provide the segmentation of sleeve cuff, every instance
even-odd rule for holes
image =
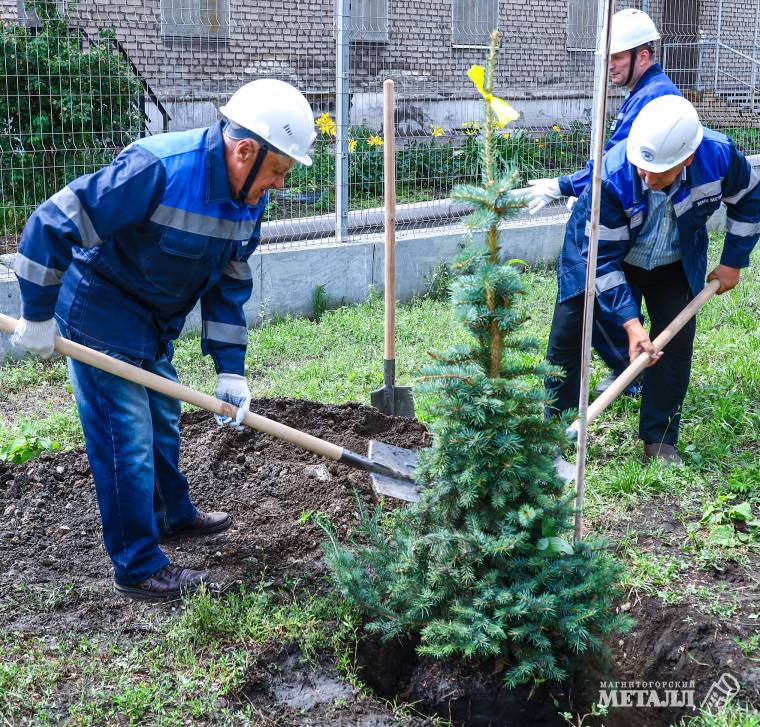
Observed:
[[[635,305],[627,305],[618,310],[615,315],[618,317],[621,326],[628,321],[634,319],[634,318],[638,320],[640,313],[638,309]]]
[[[558,180],[561,193],[566,197],[577,196],[569,176],[560,176]]]
[[[750,253],[744,250],[728,247],[724,247],[721,258],[720,263],[722,265],[733,268],[745,268],[749,266],[750,260]]]
[[[215,370],[217,374],[232,374],[244,376],[245,366],[244,357],[238,361],[237,360],[233,360],[228,356],[223,356],[221,357],[212,352],[210,354],[214,363]]]
[[[33,322],[40,322],[47,321],[55,317],[55,305],[51,308],[47,306],[32,306],[22,301],[21,310],[21,316],[28,321]]]

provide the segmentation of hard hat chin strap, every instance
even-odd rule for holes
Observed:
[[[635,64],[637,57],[637,47],[629,50],[630,56],[629,70],[625,86],[628,87],[630,83],[633,76]]]
[[[255,160],[238,195],[238,200],[244,203],[246,199],[251,187],[268,151],[266,146],[260,144]]]
[[[262,165],[267,152],[271,150],[277,152],[268,142],[257,134],[251,131],[229,121],[224,121],[222,129],[223,133],[230,138],[235,140],[252,139],[258,144],[258,151],[256,157],[243,185],[239,191],[237,199],[241,202],[245,202],[251,187]]]

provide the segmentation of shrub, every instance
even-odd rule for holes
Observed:
[[[41,24],[36,32],[13,23],[0,26],[0,54],[4,58],[6,91],[0,97],[0,190],[3,200],[14,204],[0,207],[2,230],[7,233],[17,232],[35,207],[75,177],[93,171],[111,160],[114,152],[137,138],[142,126],[137,101],[142,89],[128,62],[114,47],[112,32],[102,31],[95,40],[88,40],[80,31],[69,29],[66,20],[58,14],[55,0],[37,0],[27,4],[35,10]]]
[[[448,196],[452,184],[477,183],[482,173],[480,158],[481,130],[478,124],[468,122],[448,135],[431,133],[430,138],[399,139],[396,154],[397,180],[397,198],[400,203],[437,199]],[[516,186],[527,186],[527,179],[568,173],[585,165],[588,159],[589,132],[580,122],[573,122],[569,128],[562,129],[556,124],[547,131],[533,132],[523,129],[496,133],[492,142],[493,152],[498,163],[519,170],[515,180]],[[312,153],[313,163],[311,167],[297,166],[287,179],[288,191],[271,196],[268,214],[273,219],[332,211],[335,205],[335,122],[325,114],[318,121],[319,134]],[[351,210],[383,205],[383,149],[378,132],[365,125],[349,129],[349,190]]]

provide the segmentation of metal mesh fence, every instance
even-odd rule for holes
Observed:
[[[120,148],[139,136],[208,125],[218,117],[218,108],[241,83],[261,77],[281,78],[298,86],[312,102],[319,131],[312,168],[296,167],[283,190],[271,194],[263,240],[301,246],[329,236],[352,241],[378,228],[382,221],[382,83],[387,77],[396,81],[396,155],[399,228],[455,224],[459,211],[446,199],[453,184],[478,179],[478,134],[483,115],[480,97],[466,75],[471,64],[483,62],[489,31],[497,26],[502,35],[496,91],[522,113],[520,119],[504,129],[498,141],[501,157],[518,169],[520,185],[531,178],[569,173],[585,164],[589,154],[598,0],[570,0],[566,3],[536,3],[529,0],[278,0],[256,7],[229,0],[121,0],[112,3],[81,0],[74,8],[58,1],[0,0],[4,87],[0,95],[0,253],[14,251],[21,228],[34,207],[74,177],[107,163]],[[758,81],[760,0],[644,0],[640,5],[650,13],[664,36],[656,54],[673,78],[698,107],[706,123],[729,133],[746,153],[760,153]],[[623,98],[620,90],[610,89],[610,115]]]

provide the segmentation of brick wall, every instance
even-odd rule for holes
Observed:
[[[243,82],[262,76],[275,76],[293,82],[310,94],[318,107],[326,104],[335,87],[335,52],[333,28],[333,0],[274,0],[256,7],[231,0],[231,24],[228,40],[218,41],[199,38],[163,38],[160,32],[159,0],[120,0],[116,3],[81,0],[70,14],[71,22],[95,34],[99,28],[112,28],[143,76],[164,102],[182,99],[217,103]],[[355,43],[352,52],[352,91],[379,91],[384,77],[396,79],[399,95],[445,99],[464,93],[475,98],[465,72],[472,63],[483,62],[484,50],[452,47],[452,0],[389,0],[389,39],[387,43]],[[499,91],[510,98],[585,92],[594,69],[591,53],[566,51],[567,6],[548,0],[500,0],[499,27],[503,35],[498,76]],[[15,1],[0,0],[4,16],[15,14]]]
[[[120,0],[113,2],[82,0],[70,13],[71,21],[94,33],[100,28],[112,28],[130,53],[131,58],[161,98],[216,98],[225,96],[241,82],[264,75],[274,75],[293,82],[316,95],[334,92],[333,0],[272,0],[255,8],[238,0],[230,0],[231,24],[228,39],[220,41],[197,38],[165,38],[161,36],[159,0]],[[383,77],[395,77],[402,93],[433,92],[444,96],[458,90],[470,90],[463,73],[472,63],[483,61],[483,50],[452,47],[452,0],[389,0],[389,39],[387,43],[356,43],[352,55],[352,84],[357,91],[377,88]],[[503,35],[498,82],[512,98],[586,89],[594,63],[589,53],[567,51],[567,3],[548,0],[499,0],[499,27]],[[722,34],[726,43],[740,47],[753,41],[757,0],[693,0],[699,4],[699,29],[704,39],[715,39],[719,1],[722,5]],[[692,33],[672,23],[662,30],[673,41],[692,40]],[[0,18],[16,18],[17,0],[0,0]],[[649,0],[649,10],[656,23],[662,24],[664,0]],[[720,58],[735,69],[748,65],[728,52]],[[702,65],[714,64],[714,49],[702,50]]]

